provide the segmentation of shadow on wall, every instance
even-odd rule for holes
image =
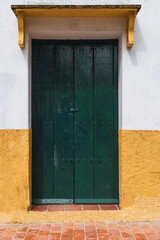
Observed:
[[[137,54],[139,54],[141,52],[145,52],[146,50],[146,46],[145,41],[143,36],[142,31],[138,22],[136,18],[135,25],[135,42],[134,46],[130,49],[128,50],[130,58],[133,64],[134,65],[138,65],[138,61]]]

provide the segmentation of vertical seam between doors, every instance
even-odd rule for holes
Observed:
[[[93,53],[93,77],[92,75],[93,81],[92,80],[93,88],[93,94],[92,92],[93,96],[93,121],[92,119],[93,123],[93,198],[95,198],[95,132],[94,125],[95,127],[94,122],[94,86],[95,88],[94,84],[95,86],[94,81],[94,44],[92,45]]]
[[[75,115],[73,112],[73,203],[75,203]],[[73,96],[73,108],[75,108],[75,62],[74,64],[75,56],[75,48],[74,43],[72,43],[73,49],[73,69],[72,67],[73,71],[73,92],[72,90]]]

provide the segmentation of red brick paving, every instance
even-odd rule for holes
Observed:
[[[39,224],[41,223],[11,224],[0,224],[0,240],[122,240],[160,240],[160,221],[154,222],[116,222],[112,223],[106,222],[88,222],[66,223],[45,223]]]

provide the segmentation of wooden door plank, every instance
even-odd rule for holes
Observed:
[[[32,182],[33,190],[32,188],[33,195],[33,199],[53,198],[53,191],[54,193],[53,184],[53,170],[54,166],[53,157],[53,110],[53,83],[54,79],[53,68],[50,66],[54,66],[54,49],[48,44],[34,44],[33,42],[32,63],[33,74],[32,77]]]
[[[54,110],[54,199],[71,199],[73,202],[73,114],[70,113],[70,110],[73,106],[73,46],[69,44],[55,44],[55,87]]]
[[[75,93],[75,108],[78,108],[79,112],[75,114],[75,142],[74,140],[75,146],[75,199],[89,199],[94,197],[94,189],[93,166],[93,50],[91,44],[76,44],[75,47],[74,59],[75,67],[74,65]]]
[[[118,45],[115,41],[114,43],[113,48],[113,62],[114,66],[113,73],[113,85],[114,105],[114,142],[114,151],[113,156],[114,168],[113,185],[113,197],[117,199],[119,203],[119,163],[118,158],[119,160],[118,141],[118,127],[119,129],[118,122]]]
[[[110,199],[114,198],[115,194],[114,189],[114,178],[118,176],[115,176],[114,161],[115,161],[114,156],[115,147],[114,136],[114,130],[118,131],[117,127],[114,123],[114,119],[117,118],[117,114],[114,113],[114,90],[113,72],[114,68],[113,49],[113,44],[95,44],[94,47],[94,137],[95,175],[95,198],[102,199]]]

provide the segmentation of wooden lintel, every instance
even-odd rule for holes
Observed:
[[[32,4],[34,5],[11,5],[12,10],[15,12],[18,10],[16,9],[22,10],[27,9],[25,10],[34,9],[52,9],[83,9],[81,10],[87,9],[91,9],[89,10],[96,9],[119,9],[123,10],[124,9],[128,10],[130,9],[134,9],[138,12],[141,8],[141,5],[123,5],[125,4],[117,5],[36,5]]]
[[[18,19],[19,38],[18,42],[20,47],[23,48],[25,47],[25,31],[24,18],[29,17],[62,17],[66,18],[69,17],[98,18],[125,18],[128,20],[127,33],[127,47],[130,48],[133,46],[134,42],[134,30],[135,18],[137,14],[141,7],[140,5],[85,5],[59,5],[12,5],[11,7]]]
[[[18,32],[19,36],[18,39],[18,43],[21,48],[24,48],[25,46],[25,29],[24,20],[24,16],[23,12],[19,11],[18,13],[17,11],[18,25]]]
[[[134,28],[135,22],[136,12],[134,11],[130,12],[129,13],[128,21],[127,36],[127,46],[128,48],[132,48],[132,47],[134,44]]]

